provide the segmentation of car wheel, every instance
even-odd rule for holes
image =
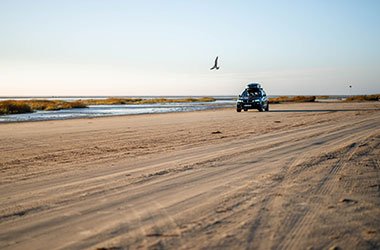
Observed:
[[[264,110],[262,106],[261,105],[258,109],[259,112],[263,112]]]
[[[268,103],[265,109],[265,111],[267,111],[268,113],[269,109],[269,103]]]
[[[244,109],[245,112],[249,110],[248,109]]]
[[[237,112],[241,112],[241,109],[239,108],[236,109]]]

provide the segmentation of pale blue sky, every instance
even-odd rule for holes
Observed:
[[[247,82],[261,82],[269,94],[349,94],[348,84],[353,85],[352,94],[380,93],[380,1],[359,0],[301,1],[196,1],[118,1],[112,0],[38,1],[0,0],[0,96],[41,95],[237,95]],[[217,54],[220,59],[220,71],[209,71]]]

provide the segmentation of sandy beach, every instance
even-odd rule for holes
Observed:
[[[238,113],[233,109],[226,109],[191,112],[52,121],[0,124],[0,249],[249,249],[380,249],[380,102],[363,103],[323,103],[277,104],[271,106],[271,112],[253,111]]]

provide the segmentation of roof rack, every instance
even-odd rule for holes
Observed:
[[[256,88],[261,89],[262,88],[260,84],[258,83],[248,83],[246,88],[252,89]]]

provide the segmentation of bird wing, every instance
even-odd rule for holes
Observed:
[[[218,69],[217,62],[218,64],[218,55],[215,60],[214,65],[211,69],[210,67],[210,70],[217,69]]]

